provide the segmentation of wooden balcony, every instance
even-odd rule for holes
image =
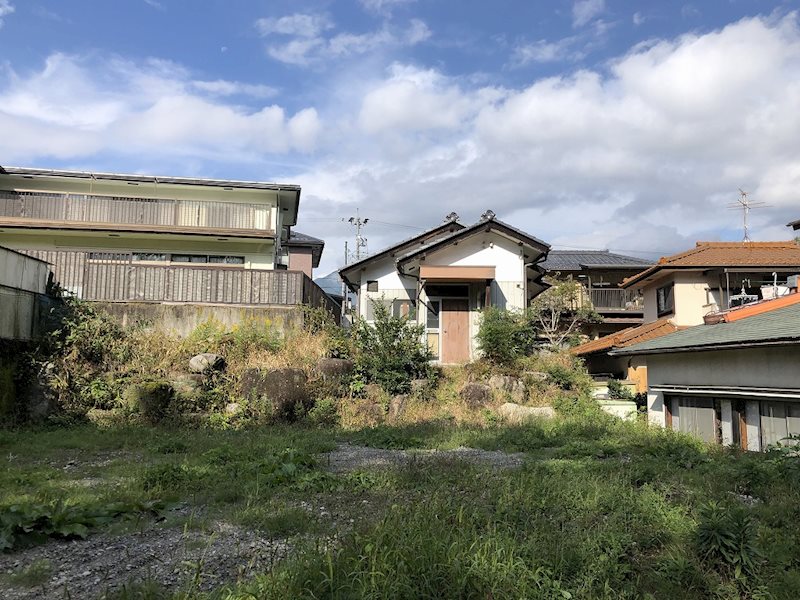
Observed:
[[[263,238],[275,236],[274,226],[275,208],[264,204],[141,198],[70,194],[0,191],[0,226],[5,227],[120,231],[214,235]]]
[[[162,303],[264,305],[305,305],[324,308],[335,315],[339,315],[340,307],[302,271],[244,269],[239,267],[220,265],[170,265],[145,264],[134,262],[132,253],[110,253],[59,251],[37,251],[27,250],[25,254],[51,263],[55,279],[63,289],[83,300],[101,302],[139,302]]]

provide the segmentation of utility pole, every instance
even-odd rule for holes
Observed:
[[[352,255],[356,263],[357,262],[368,255],[367,238],[362,234],[362,230],[369,221],[369,218],[361,218],[357,209],[355,217],[351,217],[345,221],[349,223],[356,229],[355,244],[355,248],[352,254],[346,254],[345,260],[346,264],[349,264],[349,259]]]
[[[739,187],[740,196],[737,201],[727,206],[730,209],[737,210],[741,210],[743,214],[743,229],[744,233],[743,240],[745,242],[751,242],[749,234],[749,211],[755,208],[762,208],[768,206],[765,202],[751,202],[748,197],[748,193],[740,188]]]

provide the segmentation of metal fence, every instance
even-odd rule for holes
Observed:
[[[67,291],[84,300],[105,302],[212,303],[254,305],[306,305],[323,308],[337,316],[341,308],[302,271],[262,270],[213,266],[153,265],[134,262],[132,253],[109,253],[61,251],[39,251],[29,250],[24,253],[51,263],[55,280]]]
[[[589,288],[589,297],[593,306],[597,309],[639,310],[642,310],[643,304],[641,296],[630,290],[615,288]]]
[[[46,221],[100,223],[227,229],[273,231],[273,207],[264,204],[121,197],[76,194],[0,191],[0,216]]]

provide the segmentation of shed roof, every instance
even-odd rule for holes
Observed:
[[[608,250],[551,250],[546,260],[540,265],[548,271],[579,271],[592,268],[603,268],[610,269],[623,268],[634,269],[639,268],[644,269],[652,265],[652,261],[630,256],[613,253]]]
[[[697,242],[696,247],[687,251],[659,259],[658,263],[624,281],[620,287],[629,287],[663,270],[681,269],[753,267],[767,267],[800,268],[800,244],[791,240],[775,242]]]
[[[286,243],[287,246],[292,247],[307,247],[311,248],[312,254],[312,265],[314,268],[318,267],[320,262],[325,243],[323,240],[291,229],[290,236]]]
[[[712,325],[700,325],[685,329],[665,337],[647,341],[614,351],[613,355],[657,354],[722,349],[736,347],[746,347],[772,345],[800,344],[800,304],[796,303],[732,322],[725,322]]]
[[[655,339],[678,331],[680,328],[666,317],[650,323],[624,329],[620,331],[585,343],[571,349],[571,353],[577,355],[584,355],[593,354],[619,348],[623,348],[649,340]]]

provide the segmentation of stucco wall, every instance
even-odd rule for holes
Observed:
[[[717,351],[651,355],[647,357],[649,386],[660,385],[680,385],[731,386],[800,389],[800,346],[787,346]]]
[[[289,247],[289,270],[295,270],[304,272],[308,277],[313,278],[313,257],[311,248],[305,247]]]
[[[191,333],[197,326],[212,320],[216,321],[228,328],[246,321],[268,319],[275,328],[282,331],[302,326],[302,311],[295,307],[279,306],[270,306],[258,307],[231,305],[202,304],[118,303],[97,303],[93,304],[113,317],[125,327],[137,323],[146,323],[184,337]]]
[[[674,312],[663,316],[668,317],[678,326],[690,326],[702,324],[704,315],[718,309],[718,286],[716,281],[698,272],[676,273],[661,279],[643,288],[644,300],[644,322],[649,323],[658,319],[656,290],[672,282],[674,286]]]

